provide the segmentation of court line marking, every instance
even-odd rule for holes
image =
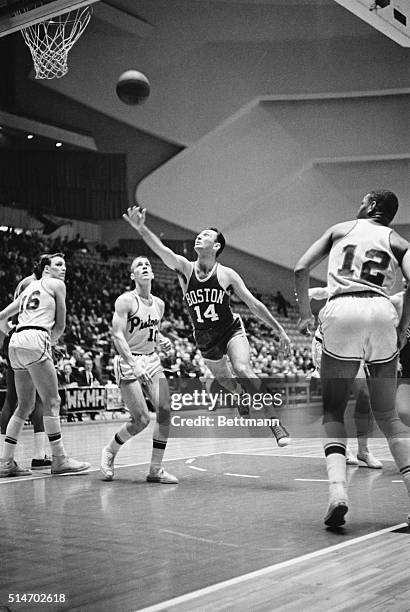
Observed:
[[[193,463],[196,459],[197,458],[191,458],[187,460],[184,462],[187,464]]]
[[[163,533],[168,533],[172,535],[176,535],[187,539],[191,539],[207,543],[215,544],[219,546],[226,546],[231,547],[240,548],[241,545],[234,544],[200,537],[176,531],[165,529],[158,530]]]
[[[312,482],[329,482],[329,480],[327,479],[317,479],[299,478],[294,478],[295,481]]]
[[[207,471],[207,469],[198,467],[197,466],[189,465],[188,466],[189,468],[195,470],[205,472],[203,471]]]
[[[38,479],[48,479],[53,476],[49,473],[42,472],[42,474],[30,475],[32,476],[18,477],[0,478],[0,485],[28,481],[32,481]],[[199,457],[205,457],[225,454],[227,451],[214,451],[209,453],[190,455],[179,457],[174,457],[164,458],[163,462],[176,461],[191,459],[195,460]],[[145,461],[127,464],[119,464],[115,465],[116,469],[128,467],[135,467],[143,465],[148,465],[151,461]],[[96,468],[92,467],[84,472],[83,475],[100,471],[100,467]],[[80,475],[83,473],[66,474],[66,476],[73,476]],[[59,475],[53,475],[54,478]]]
[[[272,565],[211,585],[148,607],[137,609],[133,612],[160,612],[166,610],[170,607],[185,603],[216,592],[228,587],[263,576],[291,567],[300,563],[314,559],[350,546],[408,526],[407,523],[401,523],[375,532],[334,545],[276,564]]]
[[[258,479],[261,477],[257,475],[250,475],[234,473],[223,473],[223,475],[227,476],[231,476],[249,478],[254,478]]]

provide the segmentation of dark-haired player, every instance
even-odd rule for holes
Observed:
[[[225,356],[228,356],[234,372],[247,392],[251,394],[264,392],[262,380],[258,379],[250,364],[250,350],[248,341],[240,316],[233,314],[230,305],[230,296],[234,293],[247,305],[250,311],[278,334],[282,345],[289,346],[289,339],[284,330],[261,301],[253,296],[238,273],[228,267],[219,264],[216,260],[226,246],[224,236],[215,228],[209,228],[202,231],[196,237],[194,247],[198,258],[193,262],[175,253],[162,242],[145,224],[145,210],[133,205],[123,217],[141,236],[148,246],[161,258],[165,265],[177,272],[184,297],[194,329],[194,337],[206,364],[214,376],[225,384],[232,376]],[[286,446],[289,442],[289,434],[279,422],[271,428],[279,446]]]
[[[310,270],[328,255],[327,283],[330,298],[319,316],[319,324],[323,340],[321,368],[325,434],[327,439],[324,447],[329,481],[329,504],[324,524],[334,527],[343,525],[348,506],[345,453],[346,449],[346,431],[344,425],[344,414],[352,385],[362,361],[366,363],[370,375],[368,380],[372,409],[378,425],[386,437],[393,457],[400,471],[410,497],[410,446],[409,431],[400,420],[395,410],[395,403],[398,349],[404,345],[410,320],[410,301],[409,290],[404,294],[403,310],[400,320],[389,296],[395,280],[397,270],[401,268],[406,279],[410,279],[410,255],[408,242],[389,227],[398,209],[398,198],[392,191],[376,190],[365,195],[355,220],[339,223],[328,229],[306,252],[297,263],[295,270],[296,289],[300,311],[299,329],[307,329],[312,317],[308,292]]]
[[[44,427],[49,440],[52,454],[51,473],[57,475],[78,473],[87,470],[91,464],[78,461],[68,457],[63,444],[59,414],[60,402],[57,377],[51,353],[51,343],[57,341],[65,329],[66,307],[65,303],[66,291],[65,283],[66,265],[63,254],[58,253],[42,257],[40,264],[41,279],[32,281],[12,303],[0,312],[0,323],[2,331],[6,331],[8,319],[18,313],[18,322],[9,344],[9,359],[15,374],[15,383],[18,401],[18,407],[8,423],[0,466],[0,477],[25,475],[14,460],[14,454],[18,439],[25,421],[34,405],[36,390],[41,398],[44,414]]]
[[[17,406],[17,397],[14,378],[14,372],[10,364],[8,352],[8,348],[12,333],[16,330],[14,325],[5,337],[3,343],[2,352],[7,364],[6,379],[6,395],[0,415],[0,426],[2,443],[5,437],[7,426]],[[38,395],[36,395],[36,401],[30,416],[30,420],[33,426],[34,440],[34,449],[33,458],[31,464],[32,469],[42,469],[51,467],[51,461],[46,454],[46,435],[44,429],[42,405]],[[37,264],[36,265],[34,271],[31,275],[22,279],[17,286],[14,293],[15,300],[21,293],[32,281],[36,280]],[[14,323],[18,322],[16,316]],[[30,472],[26,471],[27,475]]]

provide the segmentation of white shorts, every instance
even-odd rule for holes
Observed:
[[[321,370],[322,346],[322,340],[316,333],[312,340],[311,355],[312,353],[312,361],[316,371],[320,375]],[[362,361],[359,367],[358,374],[357,372],[356,378],[367,378],[367,369],[365,365]]]
[[[34,329],[22,329],[24,330],[14,332],[11,337],[9,347],[9,358],[11,367],[15,370],[25,370],[30,366],[39,363],[48,359],[52,360],[50,335],[46,330]]]
[[[132,381],[137,379],[132,369],[124,360],[120,355],[115,355],[113,363],[113,367],[117,385],[119,386],[121,381]],[[141,364],[150,375],[152,377],[156,374],[163,371],[159,356],[156,352],[151,354],[134,356],[138,364]]]
[[[341,360],[363,361],[367,363],[382,363],[390,361],[398,354],[397,335],[396,328],[398,324],[398,317],[397,312],[390,300],[382,295],[365,293],[358,295],[349,294],[339,296],[329,300],[319,314],[319,332],[323,339],[322,349],[324,353]]]

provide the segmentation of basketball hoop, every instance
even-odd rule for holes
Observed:
[[[36,79],[43,79],[62,78],[68,71],[67,59],[69,51],[82,34],[90,21],[92,9],[89,5],[55,17],[51,19],[22,28],[21,33],[32,55]]]

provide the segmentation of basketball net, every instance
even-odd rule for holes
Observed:
[[[55,17],[49,20],[22,28],[21,33],[31,53],[34,65],[36,79],[43,79],[62,78],[68,71],[67,59],[69,51],[82,34],[90,21],[92,9],[89,5]]]

